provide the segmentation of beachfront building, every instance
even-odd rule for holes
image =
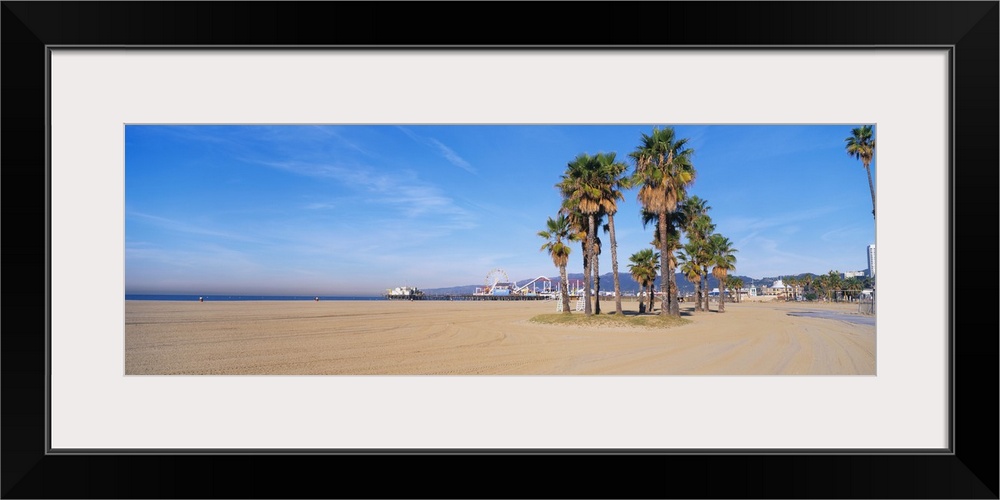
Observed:
[[[766,286],[762,286],[762,295],[766,297],[785,297],[795,299],[801,291],[801,287],[796,285],[785,285],[781,279],[776,279],[770,287]]]
[[[849,271],[842,273],[842,278],[847,279],[854,277],[860,278],[864,278],[867,274],[867,270],[862,270],[858,271]]]
[[[397,287],[391,289],[387,289],[384,297],[388,299],[396,299],[411,300],[422,299],[424,295],[423,291],[420,290],[415,287],[405,286]]]
[[[875,277],[875,244],[871,244],[867,246],[868,269],[868,277],[873,278]]]
[[[778,279],[773,282],[771,286],[762,286],[763,295],[772,296],[781,295],[785,295],[790,289],[790,287],[786,286],[781,279]]]

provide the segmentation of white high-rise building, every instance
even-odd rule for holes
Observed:
[[[872,244],[867,247],[868,259],[868,273],[869,277],[874,278],[875,276],[875,246],[876,245]]]

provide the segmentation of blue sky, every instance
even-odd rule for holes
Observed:
[[[569,161],[580,153],[616,152],[623,161],[652,127],[673,126],[679,137],[688,137],[697,176],[688,193],[706,199],[718,232],[730,238],[738,251],[735,274],[753,277],[866,269],[866,247],[875,240],[868,181],[860,161],[846,154],[844,140],[855,125],[636,125],[322,125],[225,126],[127,125],[125,131],[125,293],[378,295],[388,288],[405,284],[425,289],[482,283],[493,268],[503,268],[513,281],[558,274],[537,235],[562,201],[555,186]],[[635,190],[627,192],[616,217],[620,271],[627,272],[627,256],[650,245],[653,227],[643,228]],[[579,248],[574,248],[568,272],[583,272]],[[610,248],[606,246],[601,262],[601,273],[610,272]]]

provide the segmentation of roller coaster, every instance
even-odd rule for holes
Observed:
[[[539,276],[529,281],[523,285],[519,285],[515,282],[511,282],[506,272],[499,268],[492,270],[487,274],[484,287],[476,287],[474,295],[479,296],[549,296],[553,296],[558,293],[552,290],[552,280],[544,276]]]

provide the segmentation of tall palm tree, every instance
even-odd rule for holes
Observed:
[[[660,255],[652,249],[647,248],[639,251],[631,255],[629,259],[630,262],[629,267],[631,276],[647,291],[649,299],[649,304],[648,311],[652,313],[653,307],[653,289],[659,266]],[[643,309],[643,303],[640,299],[640,313],[644,312]]]
[[[590,281],[592,274],[591,270],[592,262],[588,245],[588,217],[581,212],[572,199],[564,199],[560,213],[566,216],[570,227],[571,240],[580,243],[584,272],[584,288],[588,290],[592,287]],[[593,311],[590,307],[590,293],[584,290],[584,294],[586,301],[585,310],[585,314],[589,314]]]
[[[732,243],[728,238],[716,233],[711,236],[710,240],[713,268],[712,273],[719,282],[720,291],[718,312],[725,312],[724,308],[725,298],[725,285],[728,272],[735,269],[736,257],[737,250],[733,248]]]
[[[600,209],[602,192],[600,186],[599,165],[593,156],[582,152],[573,161],[569,162],[560,182],[557,186],[562,192],[564,199],[564,210],[578,210],[586,219],[586,241],[584,245],[585,275],[585,314],[590,316],[593,312],[591,304],[591,276],[589,263],[594,256],[595,217]]]
[[[617,246],[614,218],[617,211],[617,202],[625,199],[622,190],[630,187],[626,174],[628,167],[625,163],[617,160],[614,152],[597,154],[597,161],[600,167],[603,194],[601,203],[603,211],[607,216],[608,223],[604,227],[605,231],[609,233],[613,274],[616,314],[622,315],[621,289],[618,269]]]
[[[706,201],[696,196],[692,196],[683,202],[681,210],[683,216],[684,231],[687,236],[688,242],[693,246],[688,251],[690,260],[694,261],[693,266],[702,268],[704,272],[699,272],[699,278],[696,282],[695,307],[696,312],[702,310],[702,295],[705,294],[705,310],[707,310],[707,292],[702,285],[707,286],[707,259],[707,238],[714,232],[715,227],[707,213],[710,208]]]
[[[678,264],[677,253],[682,247],[679,228],[683,225],[684,214],[678,211],[667,213],[667,224],[661,226],[659,222],[659,215],[643,209],[641,213],[644,228],[649,225],[654,225],[654,237],[651,243],[655,248],[667,248],[667,258],[663,259],[661,251],[661,261],[665,260],[667,264],[667,272],[663,272],[662,261],[660,269],[663,276],[661,283],[661,290],[664,282],[668,282],[666,295],[670,296],[663,302],[668,307],[676,309],[679,317],[678,290],[675,271]],[[666,226],[666,238],[661,241],[661,229]],[[669,277],[665,275],[669,272]]]
[[[675,212],[678,204],[685,198],[687,186],[694,182],[695,172],[691,160],[694,150],[687,148],[688,139],[677,139],[673,128],[669,127],[662,129],[654,128],[651,134],[641,134],[640,143],[629,156],[635,161],[634,184],[640,186],[638,200],[648,212],[657,214],[660,234],[665,236],[670,232],[668,214]],[[679,316],[679,306],[675,297],[671,297],[670,289],[676,287],[674,273],[670,263],[672,252],[667,246],[669,238],[661,238],[660,246],[662,279],[660,286],[663,293],[661,314]]]
[[[711,264],[711,248],[709,240],[710,235],[714,233],[716,226],[710,222],[710,219],[706,217],[700,219],[708,223],[701,234],[704,235],[699,244],[699,262],[702,268],[702,284],[703,282],[702,292],[704,304],[704,311],[709,311],[708,296],[709,275],[710,277],[709,267]]]
[[[561,214],[555,219],[549,217],[547,221],[547,229],[538,232],[538,236],[548,240],[539,250],[547,250],[552,259],[555,266],[560,270],[560,288],[562,304],[562,310],[564,314],[570,314],[570,309],[568,291],[568,284],[566,268],[571,250],[563,241],[571,239],[571,230],[568,219]]]
[[[698,244],[697,260],[701,267],[702,298],[704,302],[703,311],[709,311],[709,298],[708,294],[709,286],[709,268],[711,264],[711,249],[709,239],[714,232],[716,227],[710,218],[707,214],[699,216],[694,220],[688,233],[689,237],[695,236],[695,240]]]
[[[666,248],[670,251],[667,259],[669,276],[668,291],[670,295],[669,300],[669,304],[672,310],[672,315],[680,316],[679,307],[679,288],[676,279],[676,270],[678,266],[677,252],[682,248],[680,233],[675,226],[671,226],[670,230],[667,234]]]
[[[851,135],[845,139],[847,152],[852,158],[860,159],[866,171],[871,194],[873,210],[872,209],[873,217],[875,217],[876,198],[870,169],[870,165],[875,153],[876,142],[874,136],[873,130],[871,124],[851,129]]]
[[[693,195],[685,199],[681,205],[681,210],[684,214],[685,218],[685,230],[687,230],[699,216],[706,216],[711,207],[707,205],[707,201],[695,195]]]

